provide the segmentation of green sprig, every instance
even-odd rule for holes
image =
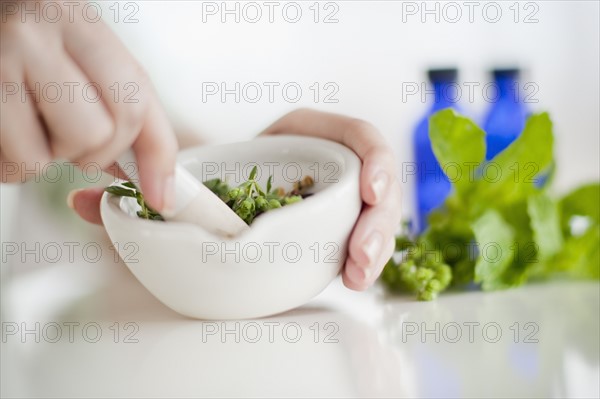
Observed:
[[[163,221],[165,220],[160,214],[147,204],[141,192],[135,184],[129,181],[116,185],[110,186],[105,188],[105,191],[113,195],[125,197],[131,197],[136,199],[136,201],[141,208],[137,213],[138,217],[143,219]]]
[[[473,177],[466,166],[459,178],[453,177],[453,191],[443,205],[431,212],[428,218],[428,227],[420,236],[412,237],[405,234],[397,238],[396,259],[400,258],[399,263],[390,258],[381,276],[381,280],[390,290],[415,293],[419,300],[431,300],[449,286],[462,287],[478,284],[484,290],[496,290],[517,286],[534,279],[544,279],[559,275],[575,278],[600,279],[600,206],[600,183],[593,183],[577,189],[558,201],[548,195],[548,180],[541,186],[535,182],[541,175],[550,173],[554,170],[552,122],[546,113],[531,116],[520,136],[509,146],[490,161],[500,172],[495,180],[485,179],[479,171],[486,166],[485,153],[485,133],[469,119],[447,109],[438,112],[429,119],[429,132],[433,151],[443,170],[445,165],[479,165]],[[586,227],[575,234],[571,226],[576,219],[584,220]],[[481,252],[485,247],[497,249],[495,256],[484,256]],[[538,176],[529,176],[533,165]]]
[[[205,181],[202,183],[224,202],[242,219],[249,225],[262,213],[301,201],[308,191],[314,184],[313,180],[308,176],[296,183],[291,191],[287,193],[281,188],[273,190],[272,185],[273,176],[268,176],[266,192],[256,180],[258,172],[256,165],[249,174],[249,179],[236,187],[231,187],[225,182],[218,178]],[[146,203],[141,192],[134,183],[128,181],[117,185],[106,187],[105,190],[112,195],[135,198],[141,209],[137,213],[138,217],[150,220],[164,220],[162,216]]]

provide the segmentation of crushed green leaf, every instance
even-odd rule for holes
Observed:
[[[291,191],[285,192],[282,188],[272,189],[272,175],[268,179],[265,191],[256,180],[257,174],[257,166],[252,169],[248,180],[236,187],[231,187],[225,182],[218,178],[205,181],[202,183],[224,202],[242,219],[249,225],[261,214],[274,209],[297,202],[308,196],[307,191],[315,184],[311,176],[305,176],[302,180],[295,183]],[[106,187],[105,191],[117,196],[134,197],[141,208],[137,213],[138,217],[151,220],[165,220],[162,216],[146,203],[142,194],[135,184],[129,181],[121,184]]]

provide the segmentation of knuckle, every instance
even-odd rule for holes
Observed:
[[[159,162],[162,164],[171,164],[175,162],[177,156],[178,148],[178,143],[176,137],[173,135],[163,135],[159,138],[151,143],[150,142],[148,147],[146,147],[146,151],[151,152],[155,154],[155,159],[160,160]]]
[[[139,63],[133,62],[131,65],[131,69],[128,73],[129,78],[122,82],[123,95],[119,96],[119,102],[117,105],[117,115],[116,117],[119,130],[123,129],[123,133],[129,137],[137,135],[142,126],[148,111],[150,101],[149,99],[153,94],[149,76]]]
[[[124,107],[119,107],[123,109],[119,112],[118,120],[119,130],[123,130],[124,135],[128,137],[135,136],[141,130],[148,108],[146,100],[140,99],[140,101],[128,104]]]
[[[395,166],[396,162],[395,156],[388,146],[381,145],[377,145],[370,148],[365,154],[364,158],[369,167],[377,169],[382,168],[385,170],[392,180],[396,180],[397,175]]]
[[[136,61],[132,61],[131,65],[131,69],[129,73],[130,78],[129,82],[135,84],[145,97],[150,94],[150,92],[152,89],[151,80],[146,70],[141,64]]]
[[[13,19],[9,17],[7,21],[2,23],[2,45],[6,51],[17,50],[28,48],[47,51],[52,50],[58,50],[62,49],[62,40],[59,28],[49,27],[44,24],[38,24],[22,23],[19,18]]]
[[[354,133],[366,135],[379,135],[379,132],[375,126],[368,122],[361,119],[353,118],[348,121],[348,130]]]
[[[102,146],[108,143],[114,138],[115,134],[115,125],[112,119],[108,117],[103,118],[99,118],[97,123],[92,125],[86,139],[87,145],[90,149],[94,149]]]
[[[371,151],[372,155],[377,159],[379,163],[384,165],[388,168],[388,172],[393,174],[394,177],[396,175],[394,166],[395,164],[395,157],[393,153],[389,147],[384,145],[379,145],[374,147]]]
[[[288,116],[298,116],[298,115],[302,116],[308,113],[313,112],[313,110],[307,107],[301,107],[289,112]]]

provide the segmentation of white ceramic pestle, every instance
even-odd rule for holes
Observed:
[[[250,227],[216,195],[183,167],[177,163],[175,170],[174,180],[175,188],[175,208],[170,211],[164,211],[160,214],[167,220],[190,223],[197,225],[214,234],[224,237],[234,237]],[[122,170],[135,182],[140,182],[137,173],[137,164],[133,150],[128,150],[119,158],[118,163]]]

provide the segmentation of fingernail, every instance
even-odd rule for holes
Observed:
[[[376,260],[382,248],[383,238],[381,233],[375,230],[369,237],[363,246],[363,250],[367,256],[369,262],[369,266]]]
[[[372,274],[372,270],[369,268],[364,268],[354,265],[348,267],[347,273],[349,278],[355,283],[361,283],[369,280]]]
[[[74,209],[74,198],[77,193],[83,190],[81,189],[76,189],[69,192],[67,198],[66,197],[66,202],[69,208]]]
[[[170,175],[165,179],[163,189],[164,189],[163,200],[163,212],[169,214],[175,212],[175,191],[174,176]]]
[[[370,268],[364,268],[363,271],[363,281],[368,281],[370,278],[372,274],[372,269]]]
[[[376,202],[379,202],[383,197],[385,193],[389,180],[388,174],[386,172],[380,171],[375,176],[372,182],[372,187],[375,197]]]

